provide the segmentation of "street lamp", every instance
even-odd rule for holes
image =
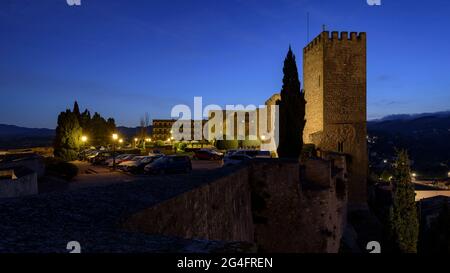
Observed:
[[[448,176],[450,179],[450,172],[448,172]]]
[[[113,145],[113,170],[115,170],[116,166],[116,162],[115,158],[116,160],[115,147],[116,149],[115,145],[118,138],[118,134],[114,133],[113,135],[112,133]]]
[[[134,148],[138,147],[137,146],[138,138],[134,138],[134,145],[135,143]]]
[[[88,140],[87,136],[83,136],[85,135],[81,136],[81,138],[83,149],[85,149],[87,140]]]

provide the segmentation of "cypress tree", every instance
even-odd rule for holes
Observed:
[[[54,153],[55,157],[59,158],[65,161],[72,161],[77,159],[78,154],[81,142],[82,130],[79,124],[77,116],[69,110],[65,112],[61,112],[58,118],[58,125],[56,129],[56,134],[54,142]]]
[[[80,110],[78,104],[76,100],[74,103],[73,112],[76,116],[79,122],[80,122],[81,116]]]
[[[303,130],[306,122],[305,119],[305,107],[306,103],[299,79],[295,56],[290,46],[284,62],[283,73],[284,73],[282,90],[281,91],[281,101],[276,102],[279,107],[279,145],[277,149],[278,155],[281,158],[294,158],[298,159],[301,153],[303,142]]]
[[[419,233],[419,225],[415,200],[415,195],[414,186],[411,181],[408,153],[403,150],[398,153],[398,157],[395,164],[393,180],[394,191],[392,207],[390,211],[390,223],[391,235],[396,248],[403,253],[416,253]]]

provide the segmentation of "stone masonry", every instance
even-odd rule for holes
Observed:
[[[368,165],[366,137],[366,33],[361,33],[331,32],[324,31],[303,49],[303,77],[306,102],[306,124],[303,137],[305,143],[313,143],[320,151],[333,151],[348,155],[349,189],[349,204],[360,205],[366,203],[367,196],[366,184]]]

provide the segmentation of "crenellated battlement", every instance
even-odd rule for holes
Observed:
[[[358,42],[365,41],[366,39],[366,33],[364,32],[356,33],[358,32],[343,32],[333,31],[331,32],[327,31],[323,31],[322,33],[315,38],[305,47],[304,48],[304,53],[305,53],[317,46],[319,44],[329,42]]]

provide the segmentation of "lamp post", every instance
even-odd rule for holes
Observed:
[[[134,147],[136,150],[137,146],[138,138],[134,138]]]
[[[85,148],[86,143],[88,139],[86,135],[85,137],[84,134],[81,138],[81,140],[83,144],[83,148]]]
[[[118,136],[118,135],[114,133],[112,136],[113,142],[113,170],[115,170],[116,166],[116,160],[115,160],[116,158],[115,147],[116,149],[115,144],[116,140],[117,142]]]

